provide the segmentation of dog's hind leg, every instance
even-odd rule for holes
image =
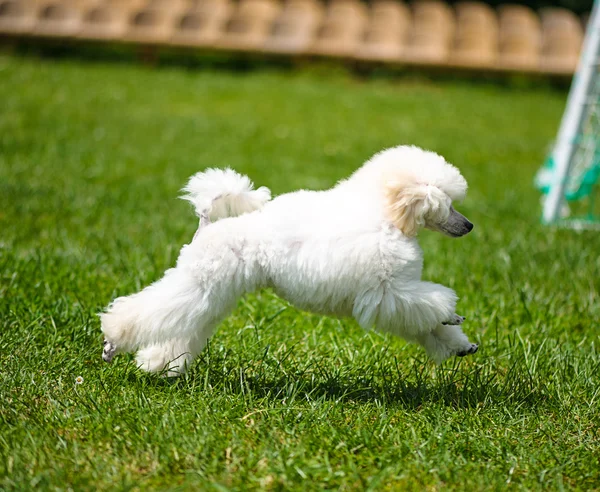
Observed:
[[[113,343],[106,339],[104,339],[103,344],[103,350],[102,359],[106,362],[110,363],[114,357],[114,356],[116,352],[116,347]]]
[[[156,373],[162,373],[168,377],[173,377],[183,375],[190,367],[197,354],[202,350],[206,343],[206,340],[196,337],[184,339],[173,339],[166,342],[145,347],[139,350],[136,355],[136,361],[139,368],[147,372]]]
[[[209,338],[216,323],[220,321],[234,305],[236,298],[224,292],[215,293],[211,286],[201,285],[188,272],[172,269],[167,271],[163,278],[136,294],[116,299],[101,316],[101,327],[106,339],[105,348],[105,360],[110,359],[115,352],[125,352],[152,345],[160,345],[174,339]]]
[[[111,351],[104,360],[110,359],[115,352],[135,351],[141,348],[161,345],[169,358],[172,354],[175,358],[188,350],[179,352],[169,345],[172,340],[191,340],[195,337],[199,340],[206,341],[211,335],[214,328],[235,306],[237,299],[246,292],[244,262],[231,250],[217,243],[214,251],[208,252],[205,257],[196,254],[185,256],[188,249],[183,249],[177,267],[167,271],[163,278],[133,295],[117,298],[108,308],[106,312],[101,314],[101,327]]]

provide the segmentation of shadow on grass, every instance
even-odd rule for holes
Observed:
[[[377,364],[372,367],[351,364],[340,367],[333,367],[330,360],[323,358],[304,366],[297,362],[250,361],[228,360],[228,356],[202,355],[187,376],[178,379],[156,378],[156,385],[175,386],[181,389],[203,386],[231,395],[286,401],[305,401],[327,400],[352,404],[394,404],[415,410],[428,403],[436,403],[456,408],[492,407],[503,406],[534,408],[547,402],[552,396],[542,372],[532,373],[527,357],[516,350],[505,356],[502,366],[498,364],[496,358],[465,362],[460,359],[453,359],[438,367],[424,359],[412,358],[410,367],[400,367],[396,358],[384,365]]]

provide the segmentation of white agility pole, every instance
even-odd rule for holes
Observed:
[[[588,24],[580,58],[567,101],[567,107],[563,116],[553,154],[554,167],[543,209],[543,222],[548,223],[555,222],[560,216],[562,204],[565,198],[565,192],[571,164],[575,149],[577,139],[581,130],[583,119],[586,114],[586,105],[592,103],[598,104],[598,101],[589,101],[589,96],[596,97],[594,87],[600,65],[600,0],[595,0],[591,15]]]

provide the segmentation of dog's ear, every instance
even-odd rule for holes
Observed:
[[[419,229],[425,225],[428,219],[443,220],[443,216],[449,213],[446,195],[439,188],[430,185],[410,183],[391,183],[386,186],[387,216],[398,229],[405,235],[411,237],[415,237]]]

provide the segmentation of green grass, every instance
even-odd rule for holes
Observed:
[[[359,81],[344,75],[267,71],[241,73],[132,66],[3,56],[0,65],[0,489],[200,489],[482,490],[600,489],[600,356],[598,349],[600,270],[600,235],[552,230],[539,225],[539,199],[531,180],[556,132],[567,94],[547,89],[419,80]],[[469,196],[459,208],[476,224],[473,233],[457,241],[424,231],[425,278],[451,286],[460,294],[459,313],[468,317],[463,329],[481,346],[477,355],[435,367],[418,347],[375,333],[365,333],[351,320],[328,319],[297,311],[266,290],[245,298],[220,328],[187,377],[174,381],[139,373],[131,357],[119,356],[112,365],[102,364],[98,313],[114,296],[130,293],[158,278],[193,235],[197,222],[188,206],[176,197],[189,175],[207,166],[232,166],[278,194],[299,188],[326,188],[355,169],[376,150],[402,143],[413,143],[438,151],[460,167],[470,184]]]

